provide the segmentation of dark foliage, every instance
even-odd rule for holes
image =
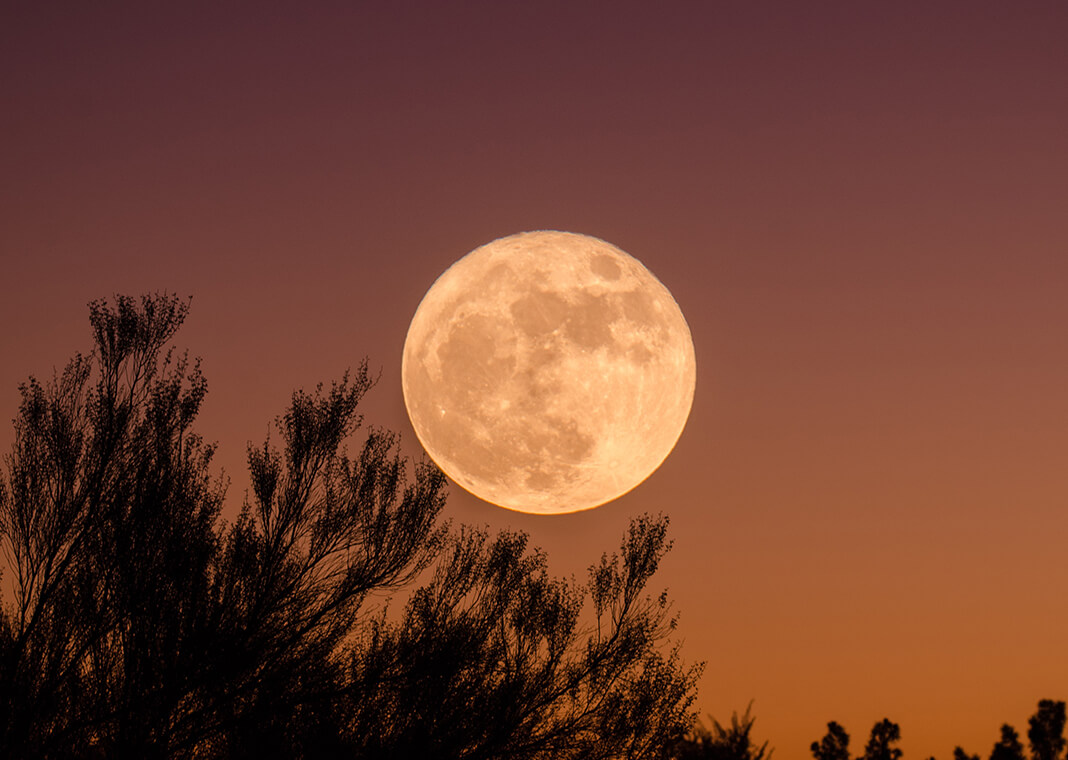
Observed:
[[[1044,699],[1039,702],[1037,711],[1029,720],[1028,738],[1030,743],[1032,760],[1059,760],[1063,758],[1066,741],[1064,735],[1066,720],[1066,702]]]
[[[900,727],[888,719],[884,719],[873,726],[862,760],[898,760],[902,755],[902,750],[892,745],[900,740]]]
[[[365,367],[314,393],[297,392],[277,425],[281,446],[249,447],[252,491],[236,522],[226,527],[219,518],[226,482],[210,474],[213,450],[191,428],[207,388],[197,365],[164,349],[185,317],[189,305],[167,295],[90,304],[95,350],[89,357],[77,356],[50,383],[24,383],[6,481],[0,479],[0,534],[9,564],[11,600],[0,615],[0,757],[206,757],[659,758],[691,724],[697,667],[684,667],[668,638],[675,624],[666,596],[650,597],[645,588],[668,548],[665,518],[633,520],[618,555],[601,557],[585,586],[549,577],[544,556],[520,532],[499,534],[438,524],[446,493],[443,475],[430,463],[409,464],[399,456],[394,435],[373,429],[350,457],[344,444],[361,422],[356,406],[373,383]],[[386,615],[385,602],[398,590],[409,595],[401,614]]]
[[[1065,702],[1044,699],[1039,702],[1035,713],[1029,720],[1030,760],[1064,760],[1065,740],[1064,733],[1066,721]],[[1004,723],[1000,730],[1000,739],[993,745],[989,760],[1025,760],[1026,756],[1017,731],[1013,726]],[[960,747],[954,749],[954,760],[978,760],[980,755],[970,755]]]
[[[677,746],[675,756],[678,760],[770,760],[773,750],[769,749],[768,742],[758,745],[754,741],[751,736],[755,718],[751,715],[752,701],[740,718],[736,712],[732,714],[730,726],[726,728],[710,716],[712,723],[711,731],[698,721],[690,733]]]
[[[899,760],[903,752],[893,745],[900,740],[900,729],[898,725],[885,718],[873,726],[863,755],[857,760]],[[827,732],[821,740],[810,744],[810,750],[815,760],[850,760],[849,742],[850,737],[841,725],[832,721],[827,724]]]
[[[1041,700],[1035,714],[1030,718],[1028,736],[1031,743],[1031,760],[1064,760],[1065,741],[1064,734],[1066,719],[1064,701]],[[893,745],[901,739],[899,725],[885,719],[873,727],[864,755],[856,760],[900,760],[903,751]],[[812,743],[810,748],[815,760],[850,760],[849,736],[839,724],[832,722],[828,724],[828,731],[821,741]],[[1001,728],[1001,738],[994,744],[989,760],[1026,760],[1017,730],[1005,723]],[[953,760],[979,760],[979,755],[970,754],[958,745],[953,752]]]
[[[1004,724],[1001,728],[1001,736],[998,742],[994,746],[990,756],[990,760],[1024,760],[1024,751],[1017,732],[1014,727],[1008,724]]]
[[[821,740],[810,745],[810,750],[815,760],[849,760],[850,756],[849,749],[849,734],[837,723],[833,721],[827,724],[827,732]]]

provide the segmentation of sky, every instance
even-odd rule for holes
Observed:
[[[192,311],[175,343],[201,358],[209,387],[198,430],[218,445],[233,514],[245,496],[245,445],[262,440],[294,389],[332,381],[365,358],[381,378],[363,403],[366,422],[400,431],[406,455],[421,454],[400,391],[400,357],[408,324],[425,291],[450,263],[487,241],[523,230],[561,229],[602,237],[639,259],[670,289],[691,327],[699,368],[688,426],[662,468],[631,493],[598,509],[564,516],[530,516],[494,507],[453,486],[445,514],[457,522],[522,529],[547,551],[553,573],[581,577],[639,513],[666,512],[675,544],[652,583],[674,598],[684,659],[707,662],[696,707],[722,721],[753,700],[756,738],[769,740],[780,760],[804,759],[831,719],[844,725],[860,753],[871,725],[886,716],[900,724],[906,758],[950,757],[955,744],[986,757],[1004,721],[1022,730],[1040,698],[1068,699],[1068,212],[1068,3],[968,3],[420,2],[4,4],[0,14],[0,323],[0,418],[15,417],[20,380],[50,373],[91,344],[86,305],[93,298],[164,291],[192,296]],[[11,427],[2,426],[0,450],[10,449]]]

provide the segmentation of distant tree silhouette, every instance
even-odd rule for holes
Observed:
[[[903,752],[893,745],[900,740],[900,729],[898,725],[885,718],[873,726],[864,753],[858,760],[899,760]],[[837,722],[829,722],[828,730],[823,739],[810,745],[810,750],[815,760],[850,760],[849,735]]]
[[[1030,744],[1032,760],[1058,760],[1062,758],[1065,747],[1064,731],[1066,722],[1066,702],[1043,699],[1038,704],[1037,712],[1029,719],[1028,739]]]
[[[725,727],[710,716],[712,726],[711,731],[698,721],[690,732],[677,746],[675,755],[678,760],[769,760],[773,753],[767,742],[757,745],[750,735],[756,718],[751,715],[752,701],[744,713],[740,718],[736,712],[732,713],[730,727]]]
[[[165,349],[186,315],[189,304],[167,295],[90,304],[95,352],[76,356],[52,382],[22,384],[14,444],[0,488],[0,535],[9,565],[12,600],[0,613],[0,757],[193,757],[662,758],[690,724],[698,666],[685,667],[668,639],[675,624],[666,595],[648,597],[645,588],[667,549],[666,518],[641,517],[632,522],[618,554],[601,557],[585,586],[549,577],[544,554],[528,548],[525,534],[454,528],[437,520],[445,499],[445,478],[430,462],[416,463],[410,473],[391,433],[373,429],[350,458],[343,445],[361,422],[356,406],[373,383],[364,365],[327,389],[296,393],[277,424],[281,447],[249,447],[251,493],[234,525],[218,520],[227,484],[210,473],[213,451],[191,428],[207,389],[198,365]],[[387,615],[383,603],[397,590],[410,594],[401,614]]]
[[[990,756],[990,760],[1025,760],[1024,751],[1017,732],[1014,727],[1008,724],[1004,724],[1001,728],[1001,736],[998,742],[994,746]]]
[[[1035,714],[1030,718],[1028,735],[1031,745],[1031,760],[1065,760],[1066,740],[1064,736],[1067,719],[1065,702],[1044,699],[1039,702]],[[899,726],[885,718],[873,727],[864,755],[857,760],[900,760],[903,751],[893,746],[900,738]],[[811,743],[810,750],[816,760],[849,760],[849,736],[839,724],[832,722],[828,724],[828,732],[821,741]],[[994,744],[989,760],[1026,760],[1017,730],[1007,723],[1001,726],[1001,738]],[[953,760],[979,760],[979,755],[970,754],[958,745],[953,752]]]
[[[811,743],[810,750],[815,760],[850,760],[849,742],[850,738],[844,728],[834,721],[827,723],[827,732],[821,741]]]
[[[902,750],[893,746],[900,738],[900,727],[888,719],[884,719],[873,726],[862,760],[898,760],[902,755]]]

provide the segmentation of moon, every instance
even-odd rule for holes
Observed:
[[[542,514],[574,512],[599,506],[632,490],[657,469],[675,446],[690,413],[696,380],[695,354],[689,327],[668,289],[639,261],[613,245],[594,237],[561,231],[535,231],[503,237],[474,250],[450,266],[427,291],[409,326],[402,357],[402,392],[414,430],[429,456],[457,484],[481,499],[512,510]]]

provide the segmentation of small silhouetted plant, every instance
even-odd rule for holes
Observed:
[[[1014,727],[1008,724],[1003,724],[1000,730],[1001,734],[999,741],[995,743],[990,756],[990,760],[1025,760],[1024,751],[1017,732]]]
[[[902,751],[893,745],[900,740],[900,727],[888,719],[884,719],[873,726],[862,760],[898,760],[902,755]]]
[[[873,725],[864,753],[858,760],[899,760],[903,751],[894,746],[900,739],[900,727],[886,718]],[[828,731],[821,740],[810,745],[810,750],[815,760],[850,760],[849,736],[842,726],[833,721],[827,724]]]
[[[810,750],[815,760],[850,760],[849,742],[851,738],[842,726],[832,720],[827,725],[827,732],[820,741],[813,742],[810,746]]]
[[[675,754],[678,760],[770,760],[773,753],[767,741],[758,745],[751,736],[756,717],[751,715],[752,701],[741,717],[736,712],[732,713],[729,727],[725,727],[709,715],[712,725],[711,729],[706,728],[700,721],[696,722],[689,734],[678,744]]]
[[[1029,719],[1028,739],[1030,744],[1032,760],[1059,760],[1063,755],[1066,741],[1064,735],[1066,720],[1066,702],[1044,699],[1039,702],[1036,713]]]
[[[233,526],[219,523],[226,483],[210,473],[213,450],[192,429],[207,387],[197,365],[164,349],[187,314],[188,304],[168,295],[90,304],[95,347],[90,357],[77,356],[50,383],[24,383],[6,481],[0,479],[0,534],[11,571],[12,602],[0,613],[0,757],[281,757],[662,758],[691,723],[697,666],[685,667],[668,639],[674,624],[667,597],[648,597],[645,588],[667,549],[666,518],[634,519],[617,555],[601,557],[585,586],[549,577],[544,554],[528,548],[525,534],[452,528],[437,521],[445,499],[444,476],[428,461],[409,467],[390,432],[372,429],[350,457],[344,443],[361,423],[356,406],[373,383],[364,365],[327,389],[296,393],[277,424],[280,446],[249,447],[251,493]],[[411,591],[401,615],[386,616],[384,602],[396,590]],[[581,614],[585,598],[592,600],[592,614]],[[413,589],[426,570],[429,583]]]
[[[1031,745],[1031,760],[1064,760],[1066,715],[1065,702],[1044,699],[1039,702],[1035,714],[1030,718],[1028,735]],[[900,738],[899,725],[885,719],[873,727],[864,755],[857,760],[899,760],[903,751],[893,746]],[[828,724],[828,731],[821,741],[812,743],[810,748],[815,760],[849,760],[849,736],[839,724],[832,722]],[[1001,738],[994,744],[989,760],[1026,760],[1017,730],[1007,723],[1001,726]],[[953,760],[979,760],[979,755],[969,754],[959,746],[954,748]]]

